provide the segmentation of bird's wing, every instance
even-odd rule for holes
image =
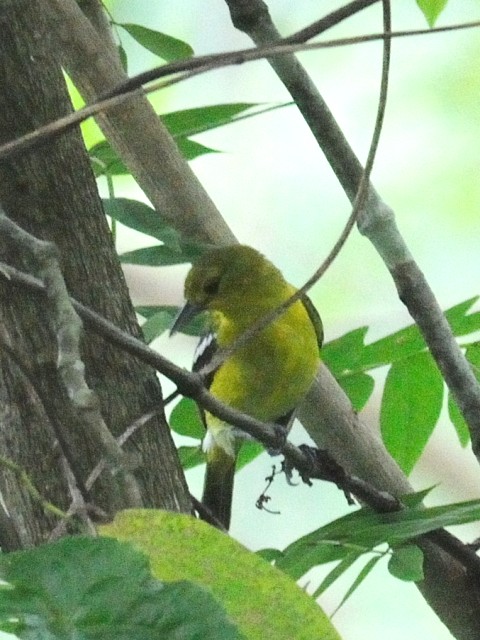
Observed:
[[[323,324],[321,320],[320,316],[316,308],[308,296],[305,294],[300,298],[312,323],[316,335],[319,348],[320,349],[322,345],[324,337]]]
[[[194,355],[192,367],[192,372],[199,372],[211,362],[218,349],[218,345],[215,331],[210,331],[201,336],[196,348]],[[205,386],[210,389],[215,373],[216,369],[214,369],[205,377]]]
[[[192,368],[192,372],[199,372],[210,363],[218,349],[218,345],[216,337],[216,333],[212,331],[209,331],[202,336],[201,336],[194,353]],[[216,369],[214,369],[205,376],[204,381],[206,388],[209,389],[213,381]],[[205,429],[207,429],[205,414],[205,410],[199,405],[197,405]]]

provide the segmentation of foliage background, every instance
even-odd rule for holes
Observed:
[[[480,39],[477,30],[396,40],[393,44],[392,72],[385,125],[372,180],[388,204],[394,207],[401,230],[444,309],[478,293],[479,230],[478,136],[480,132],[478,53]],[[301,283],[320,262],[339,233],[350,207],[308,130],[293,108],[287,108],[200,136],[196,139],[225,153],[207,155],[194,161],[192,165],[239,239],[264,251],[295,283]],[[355,232],[333,266],[311,294],[322,314],[328,341],[364,324],[370,327],[367,340],[377,339],[411,322],[382,263],[368,243]],[[328,486],[285,488],[280,480],[272,491],[273,507],[281,510],[280,517],[258,512],[253,506],[271,462],[264,456],[239,476],[242,488],[235,498],[232,534],[251,548],[283,545],[347,510],[340,492]],[[359,156],[364,159],[370,139],[378,92],[381,54],[379,42],[301,55]],[[394,580],[380,567],[336,616],[335,623],[346,638],[393,638],[451,637],[411,586]],[[117,0],[109,5],[117,21],[137,22],[189,41],[197,54],[250,46],[250,41],[232,28],[226,6],[213,0],[156,4]],[[276,103],[289,98],[264,61],[203,75],[153,98],[160,112],[228,101]],[[461,451],[446,412],[412,477],[416,489],[442,482],[430,498],[430,504],[478,497],[480,474],[469,450]],[[185,267],[173,267],[157,271],[127,265],[126,272],[136,304],[179,303]],[[318,17],[318,3],[311,0],[296,3],[294,13],[288,0],[271,0],[269,4],[274,19],[285,35]],[[331,38],[381,30],[380,7],[373,7],[327,34]],[[413,3],[398,2],[393,5],[394,29],[425,27],[424,19]],[[478,2],[450,0],[438,25],[478,18]],[[162,338],[155,346],[176,362],[188,366],[194,342],[180,337],[168,341]],[[158,62],[121,32],[134,74]],[[333,610],[354,577],[356,568],[321,598],[327,611]],[[145,239],[129,232],[119,234],[119,251],[145,245]],[[379,393],[367,405],[370,421],[377,420]],[[192,488],[200,493],[201,471],[188,472]],[[132,195],[132,184],[118,181],[117,195]],[[459,534],[469,540],[479,534],[465,526]],[[323,2],[320,10],[325,13],[341,3]],[[379,371],[375,376],[380,384],[386,371]],[[305,440],[300,430],[295,440]],[[312,588],[319,578],[311,576]]]

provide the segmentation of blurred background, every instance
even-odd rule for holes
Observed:
[[[400,230],[444,309],[480,293],[479,273],[480,235],[480,73],[479,69],[480,37],[479,29],[397,39],[393,41],[390,86],[385,123],[372,178],[383,199],[395,210]],[[296,108],[288,107],[198,136],[197,140],[222,152],[195,159],[191,165],[239,240],[263,251],[294,284],[301,285],[327,255],[351,211],[348,202]],[[337,260],[310,294],[324,321],[327,342],[357,327],[369,325],[368,342],[411,323],[387,271],[371,245],[355,229]],[[265,454],[238,475],[231,534],[249,548],[283,547],[294,539],[349,511],[342,493],[327,484],[290,487],[280,477],[271,490],[271,508],[280,512],[277,516],[256,510],[255,503],[273,463]],[[377,107],[381,61],[380,42],[302,53],[301,58],[362,162],[366,159]],[[451,636],[424,602],[414,585],[391,578],[383,561],[332,619],[345,640],[413,639],[448,640]],[[249,47],[251,41],[232,27],[226,4],[218,0],[155,2],[143,0],[110,0],[108,7],[117,22],[135,22],[188,41],[197,55]],[[159,113],[231,101],[275,105],[291,99],[266,62],[261,61],[211,72],[156,94],[152,99]],[[438,484],[429,498],[429,505],[480,498],[480,472],[469,448],[462,450],[445,412],[411,480],[417,490]],[[125,266],[126,275],[135,304],[181,304],[186,266],[159,269]],[[287,35],[345,3],[308,0],[269,0],[270,11],[281,33]],[[370,8],[325,34],[327,39],[382,31],[381,5]],[[157,340],[153,346],[181,366],[189,367],[196,340],[177,336]],[[426,23],[414,0],[393,3],[393,30],[426,28]],[[437,26],[480,19],[480,8],[477,0],[450,0]],[[160,63],[124,32],[120,36],[128,55],[130,76]],[[356,565],[319,599],[322,607],[332,614],[360,569]],[[118,246],[121,253],[153,242],[140,234],[119,228]],[[365,408],[365,419],[377,429],[381,384],[386,372],[378,370],[376,393]],[[115,195],[145,199],[131,180],[115,179]],[[192,492],[200,496],[204,469],[187,472]],[[313,591],[330,566],[304,578],[301,585]],[[454,532],[468,541],[480,535],[479,527],[465,526]],[[298,425],[292,439],[299,444],[307,439]],[[95,128],[88,124],[88,135],[95,140]]]

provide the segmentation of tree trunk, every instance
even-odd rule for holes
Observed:
[[[94,178],[79,132],[75,130],[13,160],[0,161],[0,201],[7,215],[20,226],[36,236],[55,243],[68,289],[71,295],[135,336],[140,332],[97,192]],[[75,413],[61,384],[56,366],[56,338],[47,301],[43,294],[35,295],[16,286],[0,275],[0,454],[24,468],[44,498],[64,509],[70,504],[71,498],[56,437],[56,424],[63,423],[70,427],[71,439],[65,445],[73,451],[78,484],[84,482],[101,455],[87,431],[78,428]],[[40,2],[36,0],[3,0],[0,11],[0,145],[72,111],[64,80],[49,38]],[[87,382],[98,396],[104,421],[115,435],[119,435],[137,418],[161,403],[161,390],[154,371],[90,333],[84,336],[83,351]],[[185,512],[190,510],[189,495],[164,416],[159,415],[148,422],[124,447],[135,455],[135,476],[139,484],[144,505]],[[3,468],[0,474],[0,488],[7,511],[0,516],[0,544],[4,550],[32,545],[44,541],[59,520],[43,511],[14,473]],[[0,238],[0,260],[35,275],[39,267],[35,258],[6,238]],[[122,506],[113,499],[114,475],[104,471],[89,494],[89,501],[110,514]]]

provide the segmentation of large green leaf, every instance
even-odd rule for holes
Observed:
[[[256,554],[249,552],[236,541],[204,523],[189,516],[150,510],[135,510],[118,514],[112,524],[101,527],[102,534],[132,543],[149,556],[153,574],[162,581],[187,580],[209,588],[224,607],[230,617],[249,640],[263,640],[268,637],[277,640],[309,640],[316,638],[323,640],[339,640],[339,636],[320,607],[291,580]],[[199,617],[209,615],[202,610]],[[199,634],[198,638],[210,638]]]
[[[410,473],[421,454],[439,418],[442,406],[444,387],[443,380],[430,354],[426,352],[420,352],[408,358],[394,363],[388,373],[383,394],[380,417],[381,431],[386,447],[405,472]]]
[[[242,637],[209,592],[199,585],[183,581],[163,583],[152,576],[146,556],[129,544],[106,538],[73,537],[33,549],[0,556],[0,577],[14,588],[2,589],[0,601],[0,627],[12,630],[12,621],[17,620],[13,628],[16,635],[23,640],[130,640],[134,638],[149,640],[160,638],[167,640],[208,638],[220,640],[227,638],[231,640]]]
[[[159,57],[168,62],[191,57],[194,52],[191,46],[185,42],[176,38],[140,25],[128,23],[114,23],[127,31],[139,44]]]

